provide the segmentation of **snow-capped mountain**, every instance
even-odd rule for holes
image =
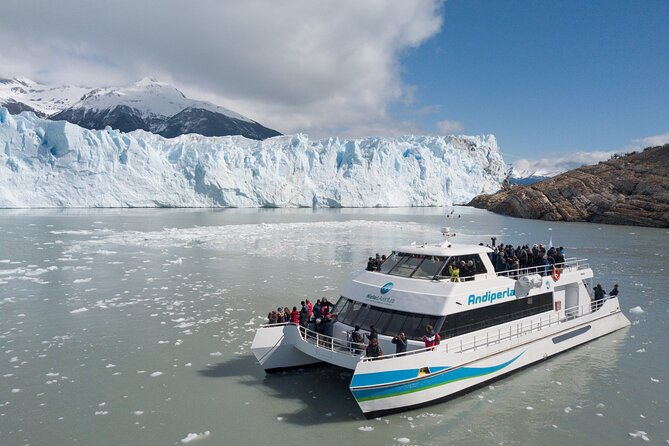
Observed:
[[[12,115],[29,110],[40,116],[55,120],[65,120],[89,129],[103,129],[107,126],[126,132],[140,129],[156,133],[169,138],[188,133],[195,133],[207,136],[239,135],[258,140],[281,134],[233,111],[207,102],[190,99],[173,86],[150,78],[145,78],[133,84],[121,87],[112,87],[92,89],[88,87],[66,86],[50,86],[22,78],[0,79],[0,106],[6,107]]]
[[[0,78],[0,106],[4,106],[13,114],[17,114],[23,111],[32,111],[40,117],[47,117],[59,112],[75,103],[85,94],[90,91],[90,88],[67,85],[63,86],[51,86],[32,81],[28,79],[22,78],[6,79]]]
[[[79,101],[50,118],[54,120],[64,120],[89,129],[103,129],[107,126],[126,132],[141,129],[167,137],[174,137],[182,134],[197,133],[206,136],[242,135],[248,138],[260,140],[281,134],[228,109],[203,101],[199,101],[186,98],[184,94],[171,85],[148,78],[127,86],[95,89],[84,95]]]
[[[342,140],[335,138],[311,140],[305,135],[280,136],[259,141],[238,136],[208,137],[192,134],[169,139],[143,131],[125,133],[115,130],[88,130],[66,122],[41,119],[32,114],[10,115],[5,107],[0,110],[0,208],[55,207],[313,207],[437,206],[466,202],[480,193],[498,191],[505,176],[506,168],[494,136],[408,136],[396,138],[371,137],[362,139]]]

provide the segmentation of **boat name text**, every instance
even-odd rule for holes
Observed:
[[[493,292],[488,291],[484,294],[480,295],[470,294],[468,297],[468,301],[467,305],[470,305],[482,303],[492,303],[497,299],[501,299],[507,297],[511,297],[515,296],[515,290],[508,287],[505,291]]]

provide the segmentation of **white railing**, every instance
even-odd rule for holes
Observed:
[[[462,353],[484,348],[505,342],[511,342],[550,327],[568,322],[597,311],[605,301],[593,302],[568,308],[561,312],[551,312],[529,320],[516,323],[503,328],[489,330],[484,333],[449,341],[442,341],[438,346],[412,350],[402,353],[385,355],[381,358],[361,358],[362,361],[366,361],[410,355],[430,351],[450,353]]]
[[[592,313],[598,310],[605,301],[600,301],[567,308],[562,312],[550,312],[546,314],[541,314],[534,318],[509,325],[503,328],[489,329],[484,333],[452,340],[443,341],[438,346],[410,350],[402,353],[390,354],[375,358],[361,356],[366,349],[366,345],[348,340],[350,333],[347,332],[347,339],[342,339],[322,334],[291,322],[276,324],[265,324],[260,327],[271,327],[292,325],[297,328],[302,340],[322,349],[337,353],[357,356],[361,357],[361,361],[366,361],[383,359],[417,354],[429,351],[452,353],[462,353],[476,350],[507,342],[511,342],[555,325],[562,324]]]
[[[571,271],[575,271],[589,268],[589,265],[586,259],[569,258],[571,259],[565,259],[565,262],[554,265],[542,265],[512,270],[498,271],[495,273],[499,276],[504,276],[516,279],[521,276],[537,274],[544,276],[551,274],[554,267],[558,268],[562,273]]]

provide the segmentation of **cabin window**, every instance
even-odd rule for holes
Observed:
[[[360,325],[361,329],[369,331],[373,324],[381,335],[394,336],[403,330],[408,339],[420,340],[424,334],[426,325],[431,325],[438,330],[438,323],[444,318],[439,316],[432,316],[412,313],[371,306],[367,304],[356,302],[342,296],[335,306],[333,311],[337,316],[337,321],[350,326]]]
[[[393,252],[390,256],[381,266],[381,272],[387,274],[398,276],[415,278],[432,279],[440,271],[442,266],[446,260],[446,257],[440,256],[428,256],[420,254],[412,254]]]
[[[488,273],[479,254],[472,254],[470,255],[462,255],[450,257],[447,263],[446,263],[437,278],[449,278],[451,275],[449,271],[449,266],[456,265],[459,269],[459,273],[460,281],[465,281],[474,280],[474,276],[478,274],[483,274]]]
[[[444,338],[457,336],[530,316],[544,312],[553,310],[553,293],[544,293],[527,298],[522,298],[507,302],[485,306],[471,310],[453,314],[446,316],[444,323],[440,331],[440,336]]]
[[[445,257],[437,256],[426,256],[423,261],[418,267],[411,277],[415,278],[419,278],[432,279],[437,275],[445,261]]]

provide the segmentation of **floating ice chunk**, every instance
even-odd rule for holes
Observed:
[[[643,314],[644,312],[644,310],[639,306],[637,306],[630,309],[629,312],[635,314]]]
[[[133,412],[135,416],[140,416],[144,414],[144,411],[138,411],[140,410],[136,411]]]
[[[91,281],[93,279],[90,277],[88,278],[80,279],[76,279],[72,282],[75,284],[82,283],[86,283]]]
[[[85,312],[89,310],[85,307],[81,307],[81,308],[70,311],[71,314],[75,314]]]
[[[95,413],[93,413],[97,416],[102,415],[106,415],[110,412],[106,411],[95,411]]]
[[[532,411],[530,410],[534,410],[535,409],[531,406],[527,406],[526,409],[527,410]]]
[[[410,442],[410,439],[405,437],[400,437],[402,438],[395,438],[395,441],[399,443],[405,444]]]
[[[374,427],[370,426],[362,426],[358,427],[358,430],[364,432],[370,432],[374,430]]]
[[[564,408],[564,412],[568,414],[569,413],[572,411],[572,408],[568,406]]]
[[[186,437],[182,439],[181,440],[182,443],[189,443],[193,441],[201,440],[210,436],[210,431],[206,431],[202,433],[188,433]]]
[[[223,354],[220,352],[214,352],[210,353],[210,356],[220,356]]]
[[[642,353],[646,351],[645,348],[641,348],[637,350],[635,350],[637,351],[635,352]]]
[[[163,373],[164,372],[157,371],[150,374],[151,377],[157,377],[162,375]]]
[[[651,382],[653,382],[657,383],[661,380],[652,377],[650,378]]]
[[[13,393],[17,393],[21,392],[21,389],[17,388],[14,388],[10,391]]]
[[[646,432],[638,430],[639,431],[631,432],[628,434],[633,438],[640,438],[645,441],[647,442],[649,441],[649,437],[648,437]]]
[[[112,363],[108,364],[107,363],[106,368],[113,368],[117,366],[114,364],[110,364]]]

